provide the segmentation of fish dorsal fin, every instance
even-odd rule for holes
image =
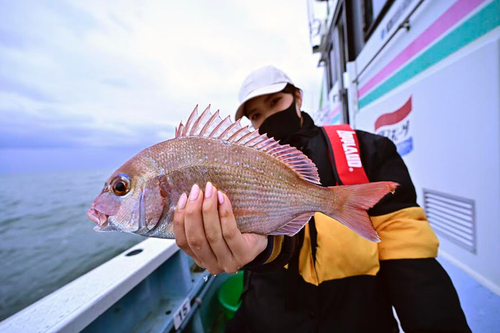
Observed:
[[[190,128],[194,121],[198,118],[198,114],[197,109],[198,111],[198,105],[196,105],[190,116],[191,117],[189,117],[184,129],[183,128],[182,135],[187,137],[188,133],[191,134],[190,132]]]
[[[248,147],[265,153],[272,156],[286,165],[296,172],[300,177],[312,183],[320,185],[320,181],[317,169],[313,162],[304,154],[297,149],[288,145],[281,145],[274,138],[270,138],[265,134],[259,134],[258,130],[250,130],[248,126],[242,127],[240,121],[232,122],[229,116],[223,119],[219,115],[218,109],[214,114],[210,113],[210,105],[198,116],[198,106],[196,106],[185,125],[181,122],[179,126],[175,131],[175,138],[188,137],[201,137],[230,142],[239,145]]]

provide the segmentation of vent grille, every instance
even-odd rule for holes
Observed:
[[[423,189],[424,197],[424,206],[429,221],[434,231],[440,235],[446,238],[472,253],[476,253],[476,229],[475,206],[474,200],[459,197],[427,189]]]

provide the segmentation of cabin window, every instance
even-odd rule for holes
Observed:
[[[337,80],[337,61],[335,51],[333,47],[333,45],[332,44],[329,48],[328,54],[327,65],[327,74],[328,92],[332,89],[335,84]]]
[[[364,21],[363,28],[365,39],[368,39],[371,34],[375,29],[386,13],[390,7],[394,2],[394,0],[363,0],[363,11]]]

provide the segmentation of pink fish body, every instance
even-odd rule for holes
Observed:
[[[217,112],[212,115],[208,107],[199,117],[195,108],[185,126],[181,123],[174,138],[157,144],[140,152],[116,170],[106,182],[102,191],[94,201],[87,214],[90,219],[97,224],[96,231],[118,231],[134,233],[145,236],[165,238],[174,238],[173,227],[173,215],[177,201],[182,193],[188,193],[193,183],[203,186],[209,181],[218,189],[225,192],[230,199],[238,227],[241,231],[270,235],[295,235],[307,222],[315,212],[321,212],[335,219],[369,240],[375,241],[379,240],[366,211],[378,202],[382,197],[396,188],[397,184],[392,182],[381,182],[358,185],[327,187],[320,186],[318,171],[313,162],[296,148],[280,144],[273,139],[241,126],[239,122],[232,123],[228,117],[222,121]]]

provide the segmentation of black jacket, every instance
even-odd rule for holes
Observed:
[[[311,219],[308,226],[294,237],[270,236],[268,248],[245,268],[245,286],[241,306],[232,322],[228,323],[226,332],[398,332],[392,309],[394,305],[405,332],[470,332],[455,290],[448,275],[434,258],[437,250],[437,242],[416,199],[415,189],[405,165],[392,141],[384,137],[357,130],[357,134],[363,166],[370,182],[388,180],[398,182],[400,186],[394,195],[388,195],[368,212],[382,240],[379,246],[363,240],[356,235],[339,233],[337,237],[354,240],[339,246],[325,235],[325,227],[317,228],[315,218]],[[316,126],[307,114],[303,113],[304,124],[288,143],[300,149],[316,164],[323,186],[333,186],[337,183],[327,153],[327,142],[320,128]],[[337,264],[324,258],[337,258],[341,258]],[[338,228],[336,222],[332,221],[327,228]]]

